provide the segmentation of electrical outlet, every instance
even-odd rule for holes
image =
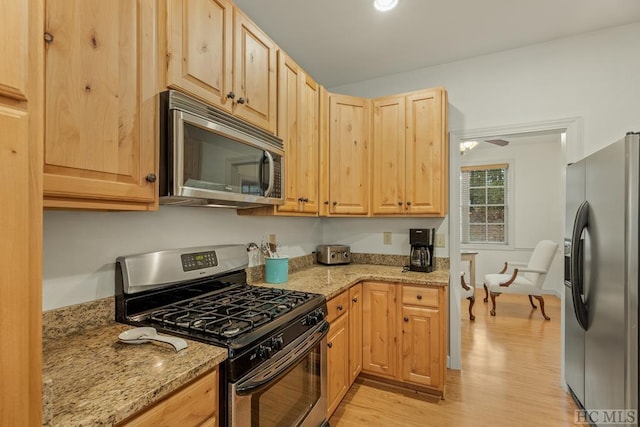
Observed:
[[[442,234],[436,233],[435,238],[435,246],[438,247],[444,247],[445,245],[445,238],[444,234]]]
[[[386,245],[391,245],[392,243],[392,233],[390,232],[383,232],[383,244]]]
[[[274,234],[269,234],[268,237],[268,243],[275,245],[277,244],[276,235]]]

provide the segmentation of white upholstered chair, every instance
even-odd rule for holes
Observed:
[[[494,317],[496,305],[495,298],[503,293],[528,295],[529,300],[533,308],[537,308],[533,302],[532,298],[536,298],[540,305],[542,315],[547,320],[551,320],[546,314],[544,308],[544,300],[542,296],[542,287],[548,271],[553,260],[558,246],[558,244],[549,240],[543,240],[538,243],[535,248],[528,263],[506,262],[502,271],[497,274],[486,274],[484,283],[485,295],[484,302],[487,302],[490,295],[492,306],[490,313]],[[512,272],[508,272],[509,268],[513,268]]]
[[[475,302],[475,287],[471,286],[466,283],[464,278],[465,272],[461,272],[461,286],[462,288],[461,293],[463,297],[469,300],[469,316],[471,321],[475,321],[475,317],[473,314],[472,309]]]

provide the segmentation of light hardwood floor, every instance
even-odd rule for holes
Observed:
[[[489,315],[489,303],[483,304],[484,290],[476,289],[475,322],[470,322],[467,314],[462,320],[462,371],[448,370],[445,400],[440,400],[408,391],[400,390],[359,378],[349,391],[329,421],[332,427],[393,426],[560,426],[573,425],[575,405],[570,396],[562,390],[560,374],[560,299],[545,295],[545,311],[551,318],[550,322],[543,319],[539,309],[533,310],[525,296],[503,294],[497,297],[496,318]],[[468,313],[468,301],[462,300],[462,313]]]

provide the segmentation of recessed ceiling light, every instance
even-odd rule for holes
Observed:
[[[392,9],[397,5],[398,1],[399,0],[374,0],[374,7],[378,10],[383,12],[388,11]]]

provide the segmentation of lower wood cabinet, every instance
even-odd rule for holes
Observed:
[[[328,313],[327,318],[330,324],[327,340],[328,373],[327,378],[327,420],[331,416],[348,390],[360,373],[389,382],[443,396],[446,365],[446,288],[383,282],[364,282],[353,286],[327,302]]]
[[[364,282],[363,287],[363,372],[378,377],[413,386],[425,387],[439,395],[443,395],[446,366],[446,287],[433,287],[374,282]]]
[[[168,427],[184,427],[189,426],[212,427],[218,426],[218,367],[175,392],[166,398],[119,424],[119,426],[134,427],[144,426],[155,427],[159,426]]]
[[[349,369],[349,314],[346,312],[331,323],[327,338],[327,365],[328,369],[327,386],[327,419],[333,413],[348,390],[350,374]]]

